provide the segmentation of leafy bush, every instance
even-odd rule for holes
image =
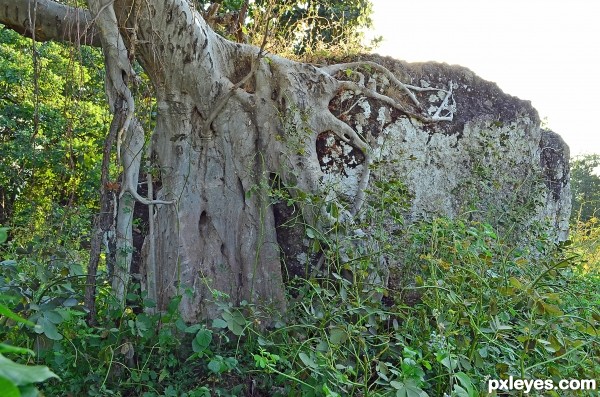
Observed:
[[[39,395],[39,390],[32,384],[45,381],[50,378],[58,376],[44,366],[33,366],[20,364],[4,356],[4,353],[13,354],[17,354],[34,355],[34,351],[9,345],[4,343],[0,343],[0,395],[7,397],[12,397],[29,396],[34,397]],[[5,322],[11,322],[17,324],[22,324],[32,327],[36,324],[23,318],[16,314],[0,302],[0,316]],[[6,241],[8,236],[8,228],[0,226],[0,245]],[[5,297],[0,294],[0,301],[4,301]]]
[[[4,356],[4,353],[24,354],[33,355],[34,351],[0,343],[0,393],[5,397],[35,396],[39,396],[39,390],[32,384],[45,381],[50,378],[57,376],[45,366],[36,366],[19,364]],[[19,316],[11,315],[9,310],[4,305],[0,305],[0,312],[8,317],[18,321],[22,320]]]
[[[577,272],[582,261],[562,246],[549,255],[535,257],[504,244],[490,225],[458,220],[438,219],[412,227],[400,249],[404,258],[417,264],[420,270],[413,287],[388,291],[394,302],[390,307],[375,299],[380,288],[369,288],[360,269],[368,264],[355,262],[350,280],[335,272],[328,278],[302,282],[284,320],[276,325],[276,329],[258,337],[254,357],[258,370],[271,375],[263,382],[280,395],[333,396],[337,395],[412,396],[485,396],[486,380],[513,377],[527,379],[596,379],[600,370],[598,362],[600,322],[598,280],[586,280]]]

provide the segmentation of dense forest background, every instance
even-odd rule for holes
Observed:
[[[600,226],[597,212],[600,207],[600,155],[577,156],[571,161],[572,221],[570,241],[556,243],[541,229],[531,230],[528,243],[508,241],[492,225],[459,218],[428,219],[409,226],[401,235],[381,237],[381,249],[401,259],[408,271],[387,287],[372,283],[368,277],[379,253],[366,251],[356,262],[335,261],[328,274],[288,281],[289,310],[280,315],[246,302],[236,307],[217,290],[213,297],[221,310],[218,319],[196,324],[184,324],[178,313],[179,296],[174,298],[166,312],[157,313],[134,275],[124,309],[115,303],[110,289],[110,269],[102,264],[96,278],[97,323],[90,323],[83,301],[93,220],[98,212],[103,143],[112,119],[105,101],[103,55],[97,48],[33,41],[0,26],[0,341],[0,393],[4,396],[203,396],[486,396],[487,380],[512,377],[526,379],[600,379]],[[257,32],[265,26],[257,1],[253,10],[243,1],[198,2],[197,6],[218,32],[234,40],[252,42],[292,58],[309,61],[366,49],[361,44],[361,30],[370,24],[368,2],[356,0],[351,2],[310,2],[311,8],[296,2],[285,2],[270,10],[275,16],[267,44]],[[402,210],[410,198],[400,180],[382,184],[378,199],[370,201],[385,224],[390,218],[403,223]],[[148,131],[152,130],[156,112],[152,86],[139,67],[137,115]],[[308,227],[305,234],[318,248],[333,245]],[[109,171],[114,184],[107,189],[118,193],[119,167],[114,158]],[[271,185],[273,202],[292,199]],[[133,227],[141,232],[148,225],[138,216]],[[548,391],[548,395],[561,396],[561,391]]]

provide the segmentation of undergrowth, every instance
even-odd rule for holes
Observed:
[[[3,315],[0,324],[0,337],[12,345],[34,351],[36,356],[15,356],[10,358],[21,363],[47,365],[60,379],[49,379],[39,387],[46,396],[307,396],[486,396],[489,379],[600,379],[600,276],[595,256],[583,251],[578,229],[572,233],[577,244],[555,244],[539,229],[530,244],[512,245],[490,224],[462,219],[436,218],[404,226],[402,207],[407,201],[405,189],[399,181],[376,185],[377,200],[368,206],[372,209],[349,226],[334,221],[326,234],[307,229],[306,236],[322,254],[322,266],[305,279],[295,278],[288,283],[289,302],[284,314],[246,302],[234,306],[227,295],[215,292],[213,298],[220,308],[220,315],[211,321],[186,325],[177,313],[181,295],[175,298],[164,313],[150,314],[155,305],[136,284],[130,289],[125,310],[115,310],[105,275],[100,274],[98,302],[100,326],[88,327],[82,301],[84,282],[78,254],[63,245],[33,244],[25,249],[14,242],[3,246],[4,259],[0,264],[2,304],[31,322],[26,324]],[[598,235],[595,223],[587,227],[586,236]],[[330,217],[344,211],[329,203]],[[591,396],[598,391],[579,391],[577,395]],[[551,390],[544,395],[561,397],[560,391]]]

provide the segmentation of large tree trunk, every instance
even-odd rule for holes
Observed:
[[[139,27],[137,34],[139,58],[156,86],[158,113],[152,142],[155,164],[160,170],[161,189],[157,193],[158,199],[173,200],[175,205],[158,205],[155,214],[155,250],[158,306],[163,309],[174,295],[184,295],[180,309],[184,318],[190,321],[215,314],[214,300],[222,293],[227,294],[234,303],[243,300],[280,307],[284,304],[280,265],[272,212],[265,194],[247,194],[253,189],[261,189],[268,175],[271,138],[257,127],[257,121],[252,102],[257,100],[240,89],[230,93],[232,86],[250,72],[251,59],[258,53],[247,47],[237,46],[216,36],[186,2],[163,2],[154,4],[152,9],[140,8],[140,14],[134,17]],[[149,244],[145,245],[144,259],[150,257]]]
[[[155,216],[155,251],[159,308],[164,308],[175,294],[184,295],[180,309],[184,318],[191,321],[216,314],[214,302],[222,292],[234,302],[245,301],[278,309],[285,306],[280,256],[273,213],[267,190],[270,179],[274,173],[287,185],[294,185],[306,192],[316,194],[320,192],[318,180],[322,175],[316,154],[316,138],[321,131],[333,130],[363,149],[365,145],[353,130],[328,113],[328,104],[340,84],[328,74],[312,66],[296,63],[274,56],[263,57],[258,48],[230,42],[216,35],[194,10],[184,1],[153,2],[150,7],[120,2],[114,4],[126,27],[135,29],[135,37],[125,36],[130,48],[135,47],[139,59],[155,85],[158,105],[157,123],[152,142],[155,161],[160,170],[161,189],[157,193],[157,199],[173,201],[175,205],[158,205]],[[143,257],[151,256],[147,243]],[[139,13],[129,13],[132,8]]]

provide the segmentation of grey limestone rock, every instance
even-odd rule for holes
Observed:
[[[383,64],[401,81],[414,87],[420,104],[419,110],[408,99],[406,94],[397,90],[384,74],[364,68],[355,75],[355,81],[406,105],[406,112],[358,92],[343,91],[331,101],[330,108],[337,116],[358,131],[372,148],[371,182],[392,177],[405,183],[412,197],[407,217],[412,220],[440,215],[454,217],[461,215],[491,223],[500,228],[519,222],[522,230],[537,222],[545,223],[554,240],[566,240],[568,232],[568,221],[571,210],[569,176],[569,149],[559,135],[541,128],[539,115],[530,102],[505,94],[496,84],[482,79],[465,67],[436,63],[410,63],[372,55],[358,58]],[[356,192],[365,164],[365,157],[360,151],[337,138],[332,132],[324,131],[317,140],[317,150],[325,184],[331,185],[338,194],[351,198]],[[411,117],[410,112],[432,115],[440,106],[451,88],[452,96],[441,115],[453,114],[452,120],[432,122]]]

